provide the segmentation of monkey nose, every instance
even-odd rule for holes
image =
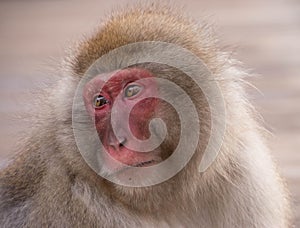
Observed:
[[[111,140],[110,139],[109,146],[110,146],[116,150],[118,150],[123,147],[124,147],[127,141],[126,137],[120,137],[119,139],[115,138]]]

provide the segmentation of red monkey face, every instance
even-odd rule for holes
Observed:
[[[97,132],[107,154],[105,163],[109,163],[110,158],[116,160],[126,165],[139,167],[152,165],[161,161],[162,159],[159,149],[155,148],[147,152],[136,142],[147,140],[151,135],[149,128],[151,120],[158,115],[159,99],[155,98],[158,92],[158,87],[154,75],[147,70],[138,68],[129,68],[106,74],[100,74],[87,83],[84,89],[83,95],[86,108],[90,116],[93,118]],[[105,82],[108,77],[109,79]]]

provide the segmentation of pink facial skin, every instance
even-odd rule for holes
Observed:
[[[112,158],[126,165],[135,166],[139,164],[151,161],[156,162],[160,160],[158,152],[140,152],[129,149],[134,143],[131,134],[140,140],[144,140],[150,138],[149,123],[156,113],[159,101],[156,97],[158,92],[157,84],[154,79],[154,75],[145,69],[137,68],[129,68],[106,74],[100,74],[87,83],[84,88],[83,95],[86,108],[89,114],[94,121],[97,132],[101,141],[109,155],[108,157]],[[111,121],[111,113],[113,105],[117,114],[116,123],[117,129],[113,129],[121,134],[124,142],[119,142],[113,131]],[[136,95],[129,97],[126,96],[125,92],[128,86],[138,85],[140,89]],[[99,107],[95,107],[94,100],[98,95],[103,96],[107,102]],[[132,134],[125,133],[128,122],[125,118],[125,112],[129,112],[132,107],[129,117],[129,126]],[[137,102],[137,99],[142,97],[146,99]],[[121,99],[116,103],[116,98]],[[110,161],[104,161],[109,165]],[[141,79],[147,79],[145,80],[137,81]]]

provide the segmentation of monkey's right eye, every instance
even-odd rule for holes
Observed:
[[[107,99],[103,96],[101,95],[97,95],[94,99],[93,104],[95,108],[100,108],[106,104],[107,104],[109,103]]]

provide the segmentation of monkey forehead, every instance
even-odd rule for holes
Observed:
[[[84,94],[88,96],[90,95],[93,96],[97,93],[104,92],[102,93],[108,94],[113,97],[117,96],[122,89],[123,89],[126,84],[140,80],[141,84],[154,84],[155,82],[154,80],[155,76],[149,71],[143,68],[127,68],[118,70],[108,73],[103,73],[96,76],[86,84],[84,90]],[[147,78],[147,80],[141,80]]]

